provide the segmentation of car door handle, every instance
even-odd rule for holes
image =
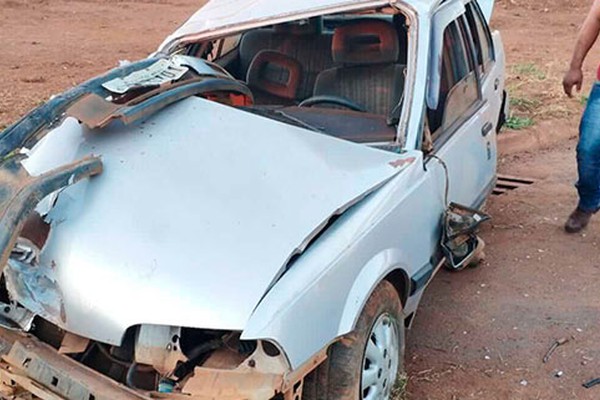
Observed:
[[[482,127],[481,132],[482,136],[486,137],[492,130],[493,128],[493,124],[490,122],[488,122]]]

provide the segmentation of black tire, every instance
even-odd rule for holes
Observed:
[[[383,316],[394,324],[398,337],[398,373],[404,372],[405,329],[402,314],[402,307],[399,295],[393,285],[386,281],[382,281],[375,289],[362,311],[355,330],[330,347],[328,359],[315,370],[305,379],[302,400],[358,400],[363,398],[361,391],[361,384],[365,354],[368,340],[376,322]],[[388,382],[392,387],[396,382]]]

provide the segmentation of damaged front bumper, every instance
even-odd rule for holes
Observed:
[[[0,398],[5,397],[18,400],[30,400],[32,395],[36,398],[47,400],[67,399],[72,400],[135,400],[147,399],[242,400],[275,399],[288,400],[300,398],[303,378],[326,359],[326,351],[319,353],[303,366],[289,374],[281,373],[276,362],[261,349],[255,353],[235,369],[224,369],[200,367],[196,369],[181,393],[164,393],[134,390],[123,385],[83,365],[33,336],[27,334],[0,328]]]
[[[52,400],[62,399],[85,400],[116,400],[151,399],[148,395],[131,390],[94,371],[82,366],[72,359],[60,354],[53,348],[34,337],[0,328],[0,376],[2,383],[0,390],[0,395],[18,399],[31,399],[27,395],[32,394],[38,398]]]

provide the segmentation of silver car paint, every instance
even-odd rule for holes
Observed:
[[[99,132],[87,132],[71,121],[45,138],[31,153],[26,166],[33,174],[41,173],[56,163],[67,162],[62,155],[69,153],[78,157],[92,153],[101,155],[105,168],[102,175],[90,181],[82,182],[62,192],[47,218],[53,225],[50,239],[40,258],[42,266],[53,269],[53,278],[62,294],[63,315],[43,315],[72,333],[113,344],[119,344],[127,328],[139,324],[183,326],[211,329],[242,330],[260,299],[281,273],[288,259],[305,244],[332,215],[343,210],[402,170],[389,164],[401,158],[396,154],[351,143],[284,124],[199,98],[189,98],[135,126],[127,127],[117,124]],[[13,294],[26,305],[28,300]]]
[[[416,271],[430,263],[429,257],[438,245],[440,220],[444,207],[445,170],[437,160],[429,160],[424,169],[420,143],[420,130],[408,133],[408,144],[414,144],[415,149],[406,153],[415,157],[416,161],[409,166],[406,172],[398,176],[343,217],[299,261],[265,298],[258,307],[243,334],[245,338],[270,338],[284,348],[293,367],[299,366],[313,354],[336,338],[350,332],[370,294],[383,277],[393,270],[402,269],[412,276]],[[480,132],[489,115],[498,114],[499,107],[491,107],[487,103],[449,140],[436,153],[450,168],[450,200],[473,206],[493,183],[496,166],[495,133],[483,138]],[[426,94],[424,79],[415,85],[416,100],[412,108],[411,120],[418,120]],[[500,79],[499,94],[504,86],[504,52],[499,35],[495,34],[497,73]],[[433,59],[428,46],[420,45],[416,71],[417,78],[428,71],[428,64]],[[431,17],[425,9],[419,16],[419,36],[420,44],[429,42]],[[424,287],[408,299],[403,309],[406,316],[415,311],[423,293]],[[484,156],[487,142],[492,145],[489,159]],[[488,75],[486,79],[495,80],[496,76]]]

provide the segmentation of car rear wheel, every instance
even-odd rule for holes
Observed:
[[[404,360],[404,345],[405,341],[401,302],[396,289],[388,281],[383,281],[376,288],[363,309],[357,323],[356,329],[332,346],[327,360],[305,379],[302,400],[385,400],[389,399],[399,372],[403,372]]]

